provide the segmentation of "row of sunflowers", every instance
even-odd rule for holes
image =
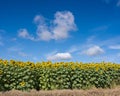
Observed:
[[[74,62],[57,62],[53,63],[49,61],[47,62],[39,62],[35,63],[31,62],[26,62],[11,60],[9,61],[0,59],[0,91],[5,91],[14,89],[19,90],[29,90],[33,89],[40,90],[45,90],[64,89],[86,89],[94,87],[99,88],[110,88],[117,85],[120,85],[120,64],[117,64],[109,62],[93,63],[95,62],[90,63]]]

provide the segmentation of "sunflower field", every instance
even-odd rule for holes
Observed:
[[[49,61],[47,62],[39,62],[35,63],[31,62],[26,62],[11,60],[9,61],[0,59],[0,91],[5,91],[14,89],[19,90],[30,90],[32,89],[41,90],[68,89],[86,89],[94,87],[99,88],[111,88],[114,86],[120,85],[120,64],[111,63],[111,62],[105,63],[107,62],[95,63],[91,63],[73,62],[57,62],[53,63]]]

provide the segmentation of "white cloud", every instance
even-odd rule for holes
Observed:
[[[35,24],[39,26],[41,24],[43,24],[44,26],[45,22],[45,18],[44,17],[40,15],[36,15],[33,20]]]
[[[46,26],[45,18],[43,16],[37,15],[36,17],[35,15],[34,22],[37,26],[37,28],[36,32],[37,36],[36,41],[42,40],[46,41],[50,41],[48,40],[52,39],[52,35],[51,32],[48,31],[50,31],[47,25]]]
[[[65,12],[57,12],[55,15],[55,20],[53,21],[54,25],[53,32],[53,37],[55,40],[59,39],[63,39],[68,38],[70,30],[71,31],[72,31],[76,30],[76,26],[74,22],[74,17],[72,13],[68,11],[63,11]]]
[[[92,47],[91,47],[81,53],[84,54],[85,54],[89,56],[94,56],[104,53],[104,50],[98,46],[94,46]]]
[[[115,5],[118,7],[120,7],[120,0],[118,0],[117,4]]]
[[[18,36],[24,38],[32,40],[37,41],[41,40],[48,41],[52,39],[57,40],[64,39],[68,38],[71,31],[75,31],[77,29],[76,25],[74,21],[74,15],[69,11],[61,11],[63,12],[57,11],[59,12],[56,12],[54,16],[54,20],[50,20],[52,21],[46,23],[45,20],[45,18],[44,17],[39,15],[35,16],[34,21],[34,22],[37,26],[36,34],[37,34],[36,38],[32,36],[28,33],[27,29],[20,29],[19,32]]]
[[[29,34],[27,30],[28,29],[19,29],[18,32],[18,36],[26,39],[34,40],[34,37]]]
[[[37,36],[37,42],[39,40],[48,41],[52,39],[52,33],[50,32],[49,31],[47,27],[48,26],[43,25],[39,25],[37,30],[37,34],[38,38]]]
[[[85,49],[87,49],[97,44],[93,44],[95,43],[92,41],[96,41],[95,38],[96,40],[96,36],[91,36],[87,38],[85,42],[81,44],[73,45],[67,50],[67,52],[71,53],[75,53],[82,54],[79,52]]]
[[[108,47],[111,49],[120,49],[120,45],[113,45]]]
[[[71,54],[69,53],[57,53],[51,56],[49,56],[48,55],[47,60],[68,60],[72,58]]]
[[[77,54],[86,54],[86,55],[88,54],[89,55],[89,50],[88,49],[94,48],[93,49],[96,48],[97,49],[98,48],[98,49],[101,48],[104,51],[101,47],[108,48],[109,47],[110,49],[113,49],[113,47],[114,47],[114,50],[115,48],[117,49],[120,48],[120,46],[118,46],[120,42],[120,36],[114,37],[113,38],[110,38],[105,40],[100,40],[97,38],[97,36],[90,36],[90,37],[86,38],[86,41],[80,44],[77,44],[77,45],[72,45],[71,47],[70,46],[68,50],[65,50],[70,53],[77,53]],[[98,47],[94,47],[96,44]],[[96,50],[93,51],[92,53],[95,52]],[[114,45],[114,46],[111,46],[111,45]],[[98,46],[101,46],[101,47]],[[116,48],[117,47],[117,48]],[[87,50],[88,50],[88,51]],[[98,52],[98,51],[97,51]],[[101,52],[102,52],[102,51]]]
[[[37,15],[34,17],[34,23],[39,25],[40,23],[44,23],[44,19],[45,19],[43,16]]]

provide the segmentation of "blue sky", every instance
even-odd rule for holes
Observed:
[[[8,60],[12,59],[26,61],[35,61],[33,62],[42,61],[49,61],[47,60],[56,61],[66,61],[95,62],[99,62],[103,61],[120,63],[120,6],[120,0],[76,0],[78,1],[72,0],[0,0],[0,58],[3,59],[8,59]]]

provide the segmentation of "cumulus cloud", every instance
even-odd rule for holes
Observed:
[[[34,24],[35,23],[37,27],[36,34],[36,38],[35,38],[28,33],[27,29],[21,29],[18,31],[20,31],[18,35],[20,37],[32,40],[36,40],[37,41],[41,40],[48,41],[52,39],[57,40],[64,39],[68,38],[71,31],[75,31],[77,29],[76,25],[74,21],[74,15],[69,11],[61,11],[63,12],[57,11],[59,12],[56,12],[54,16],[54,20],[49,21],[51,22],[46,22],[45,18],[43,16],[39,15],[35,16],[34,20]]]
[[[37,41],[42,40],[44,41],[48,41],[52,39],[52,33],[50,32],[49,31],[47,27],[48,26],[43,25],[39,25],[37,29]]]
[[[19,29],[18,32],[18,36],[26,39],[34,40],[34,36],[33,38],[28,32],[27,29]]]
[[[55,20],[53,21],[54,25],[53,32],[53,38],[57,40],[58,39],[63,39],[68,37],[70,35],[68,34],[71,30],[72,31],[76,30],[76,26],[74,22],[74,17],[72,13],[68,11],[64,11],[66,12],[57,12],[55,15]]]
[[[91,47],[81,53],[88,55],[89,56],[94,56],[104,53],[104,50],[98,46],[95,46]]]
[[[57,53],[51,56],[49,56],[48,55],[47,60],[68,60],[72,58],[71,54],[69,53]]]
[[[43,16],[37,15],[36,17],[35,15],[34,22],[37,26],[37,28],[36,32],[37,36],[36,41],[42,40],[46,41],[50,41],[48,40],[52,39],[52,33],[50,32],[50,28],[48,27],[46,21],[45,23],[45,18]]]
[[[34,23],[38,25],[41,24],[43,24],[45,22],[45,18],[44,17],[40,15],[36,15],[34,18]]]
[[[120,45],[113,45],[108,47],[111,49],[120,49]]]

